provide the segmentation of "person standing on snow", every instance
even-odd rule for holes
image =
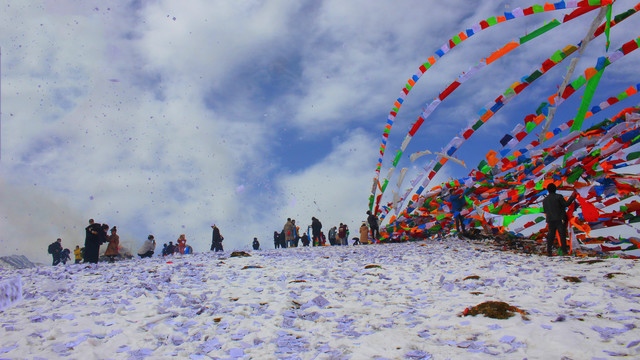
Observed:
[[[550,183],[547,187],[548,194],[543,201],[543,209],[546,216],[546,220],[548,228],[547,241],[547,255],[552,257],[552,251],[556,233],[560,236],[562,255],[569,255],[566,238],[567,223],[568,221],[567,214],[565,209],[572,204],[576,196],[575,192],[571,195],[568,201],[561,195],[556,193],[557,188],[554,183]]]
[[[451,203],[451,211],[454,218],[456,229],[459,235],[461,235],[465,233],[464,219],[460,212],[463,210],[464,204],[464,194],[457,194],[452,192],[449,199]]]
[[[359,230],[360,238],[359,243],[361,244],[365,244],[369,243],[368,238],[369,233],[369,229],[366,224],[366,223],[363,222]]]
[[[313,246],[320,246],[322,243],[322,232],[321,234],[322,225],[320,221],[316,218],[312,216],[312,225],[311,223],[312,230],[313,242]]]
[[[253,241],[252,246],[254,250],[259,250],[260,248],[260,244],[257,238],[258,237],[254,237]]]
[[[186,239],[185,234],[181,234],[177,240],[177,249],[180,254],[185,254],[186,244]]]
[[[80,245],[76,245],[76,248],[74,249],[75,263],[75,264],[79,264],[83,258],[82,257],[82,249],[78,246]]]
[[[61,261],[61,253],[63,249],[61,243],[61,238],[58,238],[55,242],[51,243],[48,247],[48,253],[52,255],[53,259],[53,261],[52,265],[54,266],[58,265]]]
[[[274,231],[273,239],[274,241],[274,248],[277,249],[278,249],[280,245],[280,241],[279,239],[280,235],[279,234],[277,231]]]
[[[337,243],[337,228],[338,227],[334,226],[329,230],[328,236],[330,244],[331,245],[333,246],[338,245],[342,245],[341,243]]]
[[[292,219],[292,223],[294,227],[294,239],[292,245],[292,247],[298,247],[300,239],[299,230],[298,226],[296,224],[295,219]]]
[[[87,263],[97,263],[99,254],[100,240],[102,231],[100,223],[95,223],[93,219],[89,219],[89,226],[85,227],[86,235],[85,241],[84,262]]]
[[[218,228],[215,224],[211,226],[213,230],[212,234],[212,238],[211,251],[223,251],[222,241],[224,239],[220,233],[220,232]]]
[[[291,247],[293,244],[294,239],[295,241],[295,226],[292,222],[291,218],[288,218],[283,228],[283,231],[285,239],[285,246],[283,247]]]
[[[348,245],[348,240],[349,230],[347,225],[342,223],[340,223],[340,225],[338,229],[338,241],[340,245]]]
[[[105,256],[109,257],[109,262],[114,262],[115,257],[119,254],[118,250],[119,244],[119,235],[117,235],[117,229],[115,226],[111,228],[111,235],[108,236],[108,244],[107,248],[105,252]]]
[[[367,211],[367,216],[368,214],[367,221],[368,223],[371,231],[372,241],[377,241],[380,235],[379,232],[378,221],[378,217],[370,211]]]

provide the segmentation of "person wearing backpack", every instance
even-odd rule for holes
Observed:
[[[55,242],[51,243],[48,247],[48,253],[52,255],[53,259],[53,266],[54,266],[58,265],[61,261],[61,253],[63,249],[61,243],[61,238],[58,238]]]

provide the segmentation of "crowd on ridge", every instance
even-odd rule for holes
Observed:
[[[300,228],[295,225],[295,221],[289,218],[281,232],[274,232],[274,248],[298,247],[301,241],[303,246],[348,245],[349,229],[346,224],[341,223],[339,227],[333,226],[328,233],[328,243],[320,221],[312,216],[312,223],[308,228],[312,233],[300,235]],[[107,243],[107,248],[103,255],[110,263],[126,254],[120,254],[121,248],[116,226],[111,227],[107,224],[100,224],[90,219],[89,224],[85,229],[85,239],[84,248],[77,245],[74,251],[75,263],[98,263],[100,259],[100,246]],[[367,211],[369,226],[365,222],[361,225],[359,237],[353,237],[354,245],[374,242],[380,237],[378,218]],[[193,248],[187,242],[185,234],[181,234],[175,244],[171,241],[162,245],[161,257],[176,254],[193,254]],[[53,265],[66,264],[70,259],[71,250],[62,247],[62,238],[58,239],[48,246],[48,253],[52,255]],[[150,234],[136,254],[141,258],[152,257],[156,250],[155,236]],[[223,243],[224,237],[215,223],[212,227],[212,238],[210,250],[215,252],[224,251]],[[260,243],[255,236],[251,245],[254,250],[260,250]],[[371,238],[369,238],[369,227],[371,228]]]
[[[303,247],[314,246],[347,246],[350,232],[348,226],[344,223],[331,227],[326,235],[322,230],[322,223],[316,217],[312,217],[311,224],[307,228],[307,232],[300,234],[300,228],[296,224],[295,219],[288,218],[281,232],[274,231],[273,239],[275,248],[299,247],[301,242]],[[546,218],[548,228],[547,245],[547,255],[551,257],[555,241],[557,236],[562,254],[568,255],[571,251],[567,244],[566,237],[567,231],[567,216],[566,209],[576,198],[575,191],[567,201],[562,195],[556,193],[556,185],[552,183],[547,186],[548,194],[543,201],[543,208]],[[100,246],[107,243],[107,248],[104,254],[111,263],[119,256],[119,236],[115,225],[110,229],[109,225],[96,223],[90,218],[89,224],[85,229],[86,233],[84,249],[77,246],[74,251],[75,263],[98,263]],[[367,221],[362,223],[359,230],[359,237],[353,237],[353,245],[366,244],[380,240],[379,219],[373,212],[367,211]],[[452,205],[451,209],[455,223],[456,229],[461,235],[466,233],[463,216],[461,214],[464,198],[462,193],[444,194]],[[172,241],[163,245],[161,256],[166,256],[176,254],[189,254],[194,253],[192,247],[186,244],[185,234],[181,234],[174,245]],[[62,248],[62,238],[58,239],[48,246],[48,252],[53,256],[53,265],[66,264],[70,259],[70,250]],[[151,257],[155,253],[156,243],[153,235],[149,235],[137,254],[141,258]],[[224,239],[215,223],[212,227],[212,240],[210,250],[215,252],[224,251],[222,243]],[[259,250],[261,245],[255,236],[252,243],[253,250]]]
[[[349,241],[350,231],[348,225],[344,223],[331,227],[325,235],[322,224],[316,217],[311,217],[311,224],[307,227],[307,231],[301,233],[300,227],[296,225],[296,220],[288,218],[283,228],[280,232],[274,231],[273,238],[274,248],[278,248],[299,247],[301,243],[303,247],[314,246],[347,246]],[[358,236],[352,238],[353,245],[366,244],[376,242],[380,239],[379,224],[379,218],[367,210],[367,221],[360,226]]]

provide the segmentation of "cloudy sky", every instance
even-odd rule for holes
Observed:
[[[196,251],[208,250],[212,223],[220,227],[227,249],[248,246],[254,236],[270,248],[274,229],[279,231],[289,216],[305,229],[313,215],[322,220],[325,229],[345,221],[354,233],[364,218],[386,117],[407,79],[449,38],[481,20],[536,3],[531,1],[288,1],[187,1],[167,0],[145,1],[1,0],[0,5],[1,84],[0,185],[0,255],[25,254],[34,260],[48,262],[46,246],[60,236],[68,248],[84,242],[84,229],[89,218],[119,227],[122,243],[136,250],[150,233],[161,243],[175,240],[183,232]],[[439,151],[485,105],[559,49],[581,41],[596,11],[529,42],[481,72],[442,104],[417,134],[398,167],[410,168],[406,182],[430,160],[427,156],[412,164],[408,155],[419,150]],[[507,43],[570,11],[564,10],[517,19],[479,33],[451,51],[419,81],[403,105],[392,131],[382,171],[385,175],[396,149],[424,106],[462,72]],[[556,90],[567,68],[560,65],[510,103],[458,152],[458,157],[474,168],[488,150],[497,148],[499,139]],[[607,70],[593,102],[600,102],[637,82],[638,54],[633,53]],[[633,17],[612,29],[610,52],[636,36],[640,20]],[[580,62],[574,77],[605,53],[603,36],[592,42]],[[573,117],[580,101],[576,99],[566,102],[558,112],[556,125]],[[465,176],[470,170],[450,162],[436,180]],[[635,1],[616,1],[614,15],[634,6]],[[631,97],[602,117],[639,102]]]

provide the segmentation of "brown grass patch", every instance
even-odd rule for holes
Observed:
[[[463,313],[462,316],[474,316],[479,314],[483,314],[486,317],[497,319],[507,319],[513,316],[517,313],[520,313],[522,315],[523,319],[528,320],[526,316],[528,313],[524,310],[518,308],[507,303],[499,301],[488,301],[466,309]]]
[[[252,256],[244,251],[235,251],[230,254],[230,257],[249,257]]]
[[[596,259],[592,260],[584,260],[576,262],[579,264],[593,264],[597,263],[604,262],[604,260]]]
[[[609,273],[603,276],[606,278],[611,279],[617,275],[627,275],[627,274],[619,272],[612,272],[614,273]]]

